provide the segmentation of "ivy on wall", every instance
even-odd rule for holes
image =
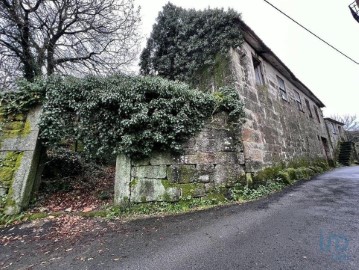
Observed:
[[[38,79],[33,82],[30,82],[26,80],[21,80],[17,82],[17,91],[8,91],[0,92],[0,112],[2,116],[7,116],[11,114],[26,113],[31,108],[38,104],[42,103],[43,99],[45,95],[47,81],[42,79]]]
[[[46,95],[41,122],[41,137],[47,145],[56,146],[67,140],[78,140],[82,142],[85,153],[93,157],[111,154],[123,153],[135,158],[144,158],[154,151],[180,151],[183,143],[201,129],[205,121],[214,113],[227,110],[232,120],[238,121],[243,115],[242,105],[235,90],[229,87],[223,87],[213,94],[209,94],[191,89],[187,84],[173,82],[157,77],[136,77],[121,75],[109,77],[90,77],[82,79],[74,78],[51,78],[46,85]]]
[[[183,81],[197,87],[203,70],[214,68],[219,53],[226,58],[229,49],[239,47],[242,43],[242,37],[238,25],[240,14],[231,9],[226,11],[222,9],[206,9],[202,11],[197,11],[193,9],[187,10],[168,3],[159,14],[146,47],[142,52],[140,64],[142,74],[147,75],[158,75],[167,79]]]

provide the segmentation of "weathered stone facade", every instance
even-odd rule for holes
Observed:
[[[29,202],[31,193],[36,176],[40,153],[38,138],[39,130],[38,123],[41,110],[39,107],[30,111],[27,115],[21,114],[17,114],[5,116],[1,113],[0,146],[0,212],[7,214],[14,214],[20,212],[22,208],[27,207]]]
[[[336,151],[337,151],[339,144],[339,143],[347,140],[344,128],[344,124],[333,119],[329,118],[325,118],[326,128],[327,126],[327,131],[329,138],[330,143],[332,148]]]
[[[254,172],[276,163],[298,158],[304,158],[325,157],[329,159],[333,159],[333,149],[330,145],[325,123],[321,109],[324,105],[313,93],[294,76],[291,72],[271,51],[247,25],[243,24],[242,31],[245,41],[241,49],[231,49],[231,57],[232,71],[238,92],[245,104],[246,121],[243,128],[242,137],[244,148],[246,168],[247,172]]]
[[[189,198],[202,197],[211,194],[217,188],[227,187],[231,186],[240,179],[244,177],[244,159],[243,150],[239,135],[239,130],[228,123],[227,115],[221,114],[216,116],[208,122],[200,133],[195,137],[190,139],[184,146],[184,153],[180,155],[171,155],[167,153],[158,153],[145,160],[138,161],[132,160],[124,156],[118,156],[117,163],[115,185],[115,202],[119,204],[127,201],[136,202],[163,201],[176,201],[182,198]]]

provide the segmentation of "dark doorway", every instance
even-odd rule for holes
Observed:
[[[330,153],[328,144],[328,140],[326,138],[322,137],[321,136],[322,145],[323,143],[324,153],[327,160],[328,162],[330,159]]]

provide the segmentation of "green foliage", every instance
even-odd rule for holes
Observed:
[[[277,175],[277,180],[278,180],[283,183],[287,185],[291,184],[291,177],[290,177],[288,172],[284,171],[279,171]]]
[[[17,84],[17,90],[15,91],[4,92],[0,92],[0,105],[2,110],[2,114],[6,116],[13,114],[26,113],[28,110],[36,105],[41,103],[45,95],[46,88],[46,84],[47,84],[46,80],[37,79],[32,83],[28,81],[24,80],[20,80]]]
[[[119,75],[105,78],[101,77],[90,77],[82,79],[70,78],[51,78],[46,85],[46,100],[43,107],[43,112],[40,125],[41,129],[41,137],[46,144],[52,146],[59,146],[64,141],[80,141],[83,146],[83,151],[91,157],[99,157],[111,154],[123,153],[134,158],[142,158],[147,156],[154,150],[179,152],[183,143],[201,129],[206,119],[216,112],[227,111],[233,120],[238,120],[243,114],[242,104],[235,90],[228,87],[219,89],[223,97],[221,101],[216,100],[213,95],[190,89],[187,85],[180,83],[167,81],[158,77],[137,77]]]
[[[230,190],[232,198],[237,201],[250,200],[254,200],[264,196],[266,196],[276,191],[278,191],[284,188],[285,184],[278,182],[270,181],[264,185],[260,185],[256,188],[251,188],[247,186],[243,186],[242,184],[237,184]]]
[[[242,37],[238,26],[240,14],[231,9],[225,11],[222,9],[206,9],[202,11],[197,11],[193,9],[187,10],[168,3],[159,14],[146,47],[142,52],[140,65],[142,74],[155,74],[173,80],[180,80],[197,86],[199,81],[198,74],[205,69],[210,68],[214,68],[219,52],[222,56],[226,56],[231,47],[236,48],[242,44]]]
[[[297,179],[296,174],[296,170],[293,168],[287,168],[285,171],[288,173],[290,180],[295,180]]]

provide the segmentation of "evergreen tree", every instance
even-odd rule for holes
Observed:
[[[140,65],[142,74],[146,75],[150,74],[157,75],[173,80],[180,80],[194,85],[199,72],[207,68],[211,68],[215,63],[218,53],[226,56],[228,51],[231,47],[235,48],[241,45],[242,39],[238,25],[240,21],[240,14],[231,9],[225,11],[222,9],[208,9],[201,11],[197,11],[193,9],[187,10],[168,3],[163,8],[158,17],[146,46],[141,55]]]

